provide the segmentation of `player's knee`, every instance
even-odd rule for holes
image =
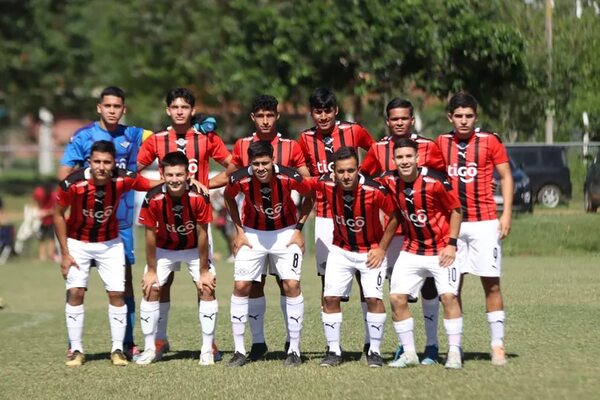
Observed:
[[[289,297],[296,297],[300,295],[301,291],[300,282],[297,280],[288,279],[281,281],[282,287],[282,295]]]
[[[234,284],[234,293],[233,291],[234,296],[239,297],[249,297],[251,290],[252,286],[252,282],[246,281],[235,281]]]
[[[264,280],[263,282],[259,282],[253,281],[251,284],[249,295],[250,298],[256,298],[263,297],[264,295]]]
[[[124,292],[110,291],[108,291],[109,303],[114,306],[116,307],[120,307],[125,305],[124,298]]]
[[[368,311],[372,313],[384,313],[385,311],[385,307],[383,302],[382,299],[369,297],[365,299],[365,300],[367,304]]]
[[[160,289],[155,286],[153,286],[147,296],[143,296],[146,301],[159,301],[160,297]],[[126,297],[126,292],[125,295]]]
[[[69,290],[68,288],[67,298],[67,302],[69,305],[76,306],[83,304],[84,299],[85,289],[83,288],[70,288]]]
[[[458,306],[458,299],[456,295],[452,293],[445,293],[440,296],[440,298],[442,305],[446,308],[451,307]]]
[[[501,295],[500,282],[499,278],[495,277],[482,277],[481,279],[484,290],[486,294],[486,296],[497,296]]]
[[[395,293],[397,294],[390,294],[390,301],[391,305],[394,310],[401,308],[408,308],[408,295],[406,294],[399,294]]]
[[[341,297],[335,296],[325,296],[323,299],[323,305],[324,311],[331,313],[332,312],[338,312],[340,309]]]

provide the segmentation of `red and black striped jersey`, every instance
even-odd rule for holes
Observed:
[[[366,174],[373,177],[377,176],[388,171],[392,171],[397,169],[394,161],[394,145],[393,136],[388,136],[372,144],[360,166],[361,171]],[[441,152],[434,140],[412,133],[409,138],[418,144],[419,166],[424,166],[441,171],[445,171],[445,163]]]
[[[449,220],[452,210],[460,208],[460,203],[453,190],[449,179],[444,173],[421,166],[417,179],[413,182],[408,183],[403,181],[397,171],[389,171],[380,178],[381,182],[389,192],[394,201],[395,206],[400,210],[403,217],[402,222],[405,238],[402,250],[419,255],[436,255],[448,244],[449,226]]]
[[[212,221],[212,210],[208,196],[197,192],[194,186],[190,188],[179,198],[172,197],[169,193],[165,184],[161,184],[147,192],[138,219],[139,223],[149,228],[155,228],[157,247],[164,249],[175,250],[191,249],[198,246],[198,239],[197,224],[206,224]]]
[[[368,131],[362,125],[355,123],[338,121],[330,135],[324,135],[315,127],[302,132],[299,139],[299,143],[306,160],[307,166],[312,176],[320,176],[324,174],[328,174],[333,171],[333,153],[341,147],[351,147],[355,149],[362,148],[367,151],[374,141]],[[332,214],[331,207],[325,203],[323,195],[317,191],[315,203],[317,216],[331,218]]]
[[[209,162],[209,158],[212,158],[219,162],[223,162],[228,158],[230,154],[221,138],[214,132],[204,133],[191,128],[186,132],[184,136],[178,136],[172,127],[168,127],[165,131],[155,133],[149,137],[143,142],[138,154],[137,162],[143,166],[147,166],[153,163],[155,159],[161,160],[167,153],[175,151],[182,151],[189,158],[189,172],[193,174],[195,179],[208,187]]]
[[[509,159],[506,150],[499,137],[493,133],[476,131],[467,139],[460,139],[452,132],[440,135],[436,141],[442,152],[446,166],[446,172],[461,203],[463,214],[463,222],[469,222],[497,219],[496,206],[493,197],[492,187],[493,173],[496,165],[508,163]]]
[[[274,150],[274,163],[291,168],[298,168],[306,165],[304,155],[297,141],[284,138],[278,133],[271,142]],[[232,163],[239,168],[250,165],[247,152],[249,145],[253,142],[260,140],[255,132],[252,135],[244,138],[238,139],[235,143],[232,153]]]
[[[385,188],[379,183],[369,178],[359,175],[359,183],[354,191],[345,191],[332,180],[329,173],[320,177],[313,177],[308,179],[316,192],[322,194],[331,206],[334,221],[333,244],[350,251],[362,253],[378,247],[383,234],[383,228],[380,217],[380,210],[389,215],[395,211],[393,203]]]
[[[252,229],[267,231],[278,230],[296,224],[297,219],[296,207],[292,198],[291,191],[295,190],[304,195],[311,191],[310,184],[301,177],[297,170],[274,164],[274,175],[269,183],[262,183],[254,177],[250,167],[240,169],[233,173],[225,190],[225,196],[233,198],[239,193],[244,193],[244,203],[242,217],[242,224]]]
[[[146,192],[150,187],[150,181],[132,171],[116,168],[112,172],[112,179],[103,185],[95,185],[92,176],[90,168],[76,170],[59,183],[59,188],[56,194],[57,203],[63,207],[70,207],[70,213],[67,221],[67,237],[86,242],[102,242],[114,239],[119,236],[118,222],[116,218],[116,212],[121,196],[126,192],[132,189]]]

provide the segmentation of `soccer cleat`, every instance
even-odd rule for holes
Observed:
[[[212,347],[212,352],[213,358],[215,362],[221,361],[223,359],[223,355],[221,351],[218,348],[215,342],[213,342]]]
[[[68,356],[66,361],[65,364],[67,366],[80,366],[84,364],[85,362],[85,358],[84,354],[77,350],[75,350]]]
[[[383,359],[379,353],[375,352],[371,352],[366,356],[367,364],[368,366],[372,368],[379,368],[383,366]]]
[[[287,356],[286,360],[284,362],[284,366],[289,367],[296,367],[301,365],[302,361],[299,355],[295,352],[290,352]]]
[[[503,346],[494,346],[493,348],[492,346],[491,357],[491,361],[492,365],[497,366],[504,366],[507,364],[507,360],[504,348]]]
[[[321,360],[320,365],[322,367],[331,367],[339,365],[342,361],[342,357],[333,352],[328,352],[325,357]]]
[[[135,344],[124,344],[124,353],[128,359],[128,360],[135,361],[141,356],[141,353],[138,348]]]
[[[170,345],[167,339],[163,340],[157,339],[155,342],[156,361],[157,361],[163,358],[164,354],[165,354],[170,351]]]
[[[399,359],[400,357],[404,352],[403,346],[400,344],[397,349],[394,355],[393,361],[395,361]]]
[[[288,342],[287,340],[284,345],[284,352],[287,354],[289,350],[290,344],[289,340]]]
[[[421,362],[422,365],[433,365],[438,363],[439,351],[438,346],[434,345],[429,345],[425,347],[424,356],[423,360]]]
[[[156,351],[152,349],[145,349],[143,353],[139,355],[135,361],[136,364],[141,365],[148,365],[157,360],[156,355]]]
[[[111,353],[111,363],[116,366],[127,366],[128,362],[127,358],[123,352],[119,348]]]
[[[253,343],[250,352],[248,356],[249,361],[257,361],[263,358],[267,352],[268,350],[266,343]]]
[[[363,350],[361,354],[361,360],[367,360],[370,348],[370,343],[365,343],[363,346]]]
[[[211,352],[202,353],[200,356],[199,363],[200,365],[205,366],[214,365],[215,362],[213,353]]]
[[[246,364],[248,357],[245,355],[241,353],[236,351],[231,359],[228,364],[229,367],[240,367]]]
[[[405,352],[397,360],[393,361],[388,364],[390,367],[399,368],[404,368],[419,365],[419,360],[417,354],[414,352],[409,353]]]
[[[461,352],[459,351],[449,351],[447,355],[447,359],[445,364],[445,368],[448,369],[461,369],[462,367]]]

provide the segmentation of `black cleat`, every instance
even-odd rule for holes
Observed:
[[[302,361],[300,357],[296,352],[293,352],[288,354],[286,359],[284,362],[284,366],[289,367],[296,367],[301,365]]]
[[[248,360],[251,361],[257,361],[263,358],[265,358],[264,357],[268,350],[266,343],[253,343],[250,352],[248,356]]]
[[[331,367],[339,365],[342,361],[342,357],[333,352],[328,352],[325,357],[321,360],[320,365],[320,366],[325,367]]]
[[[243,354],[239,352],[235,352],[228,364],[229,367],[240,367],[246,364],[248,358]]]
[[[372,353],[367,354],[366,358],[368,366],[374,368],[379,368],[383,366],[383,360],[380,354],[375,352],[370,352]]]

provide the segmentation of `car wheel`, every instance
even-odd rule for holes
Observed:
[[[593,204],[589,193],[586,189],[586,191],[584,191],[584,203],[585,211],[589,213],[594,213],[597,211],[598,205]]]
[[[549,208],[554,208],[558,206],[561,200],[561,191],[558,186],[550,184],[543,186],[539,191],[537,196],[538,202]]]

